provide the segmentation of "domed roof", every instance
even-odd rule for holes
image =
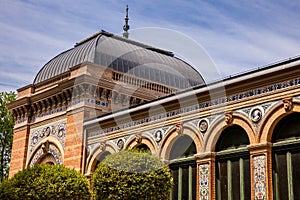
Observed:
[[[39,83],[68,71],[70,68],[86,61],[104,66],[120,72],[129,74],[162,84],[178,88],[188,88],[197,85],[202,85],[205,83],[201,75],[190,65],[178,58],[176,58],[172,52],[162,50],[147,45],[114,35],[105,31],[101,31],[86,39],[78,43],[72,48],[56,56],[43,66],[35,78],[34,83],[35,84]]]

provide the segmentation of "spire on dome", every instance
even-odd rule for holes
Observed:
[[[128,15],[128,5],[126,6],[126,10],[125,25],[123,27],[124,33],[123,31],[123,36],[124,38],[128,38],[129,34],[128,31],[130,27],[128,23],[129,20]]]

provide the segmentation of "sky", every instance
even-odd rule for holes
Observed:
[[[54,0],[0,0],[0,91],[16,91],[17,89],[32,83],[39,70],[51,59],[60,53],[73,47],[75,43],[101,30],[107,31],[116,34],[122,34],[122,28],[124,24],[125,10],[126,5],[129,4],[129,22],[130,28],[129,37],[145,43],[152,43],[151,39],[147,38],[144,30],[152,36],[163,32],[179,34],[181,38],[163,36],[157,37],[152,45],[172,51],[177,55],[190,62],[188,54],[196,56],[202,50],[211,60],[220,78],[250,70],[293,57],[300,55],[300,1],[280,0],[228,0],[224,1],[200,0],[187,1],[183,0],[169,0],[165,1],[157,0]],[[197,69],[210,68],[198,57],[199,62],[193,62],[193,57],[191,63]],[[167,41],[171,42],[174,46],[159,46]],[[185,42],[187,38],[191,43]]]

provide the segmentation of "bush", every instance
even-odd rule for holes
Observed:
[[[0,186],[0,199],[12,200],[13,199],[43,200],[54,199],[90,199],[90,194],[88,182],[86,178],[82,175],[76,171],[65,167],[60,165],[40,164],[42,165],[36,165],[23,170],[14,175],[11,179],[4,181]]]
[[[103,200],[128,199],[132,200],[139,199],[168,199],[170,194],[173,182],[170,170],[159,158],[148,153],[135,150],[136,151],[123,151],[113,154],[107,156],[104,161],[99,164],[93,175],[92,180],[94,198]]]

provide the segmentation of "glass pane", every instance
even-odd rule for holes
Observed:
[[[239,200],[240,198],[240,175],[239,164],[239,160],[234,160],[231,162],[232,170],[231,168],[232,176],[231,174],[232,180],[232,194],[233,200]]]
[[[251,199],[251,194],[250,177],[250,163],[249,156],[246,160],[244,157],[244,163],[243,167],[244,173],[244,184],[243,182],[244,188],[244,198],[245,200],[250,199]]]
[[[182,168],[182,199],[184,199],[188,200],[188,188],[189,184],[188,179],[189,176],[188,171],[188,166],[186,166]]]
[[[287,199],[288,195],[288,189],[287,172],[287,166],[286,159],[286,155],[285,153],[283,154],[275,154],[275,169],[274,169],[276,172],[278,180],[279,191],[278,192],[279,197],[275,198],[278,199],[283,199],[281,200]],[[276,192],[273,193],[276,194]]]
[[[293,183],[293,187],[294,199],[300,199],[300,166],[300,153],[299,151],[292,154],[292,163]]]
[[[194,199],[196,198],[196,165],[193,165],[192,170],[192,196],[193,194],[192,199]]]
[[[217,199],[227,200],[228,198],[228,185],[227,180],[228,182],[227,171],[227,161],[220,161],[217,166],[218,168],[217,178],[220,182],[220,194],[222,196]]]

